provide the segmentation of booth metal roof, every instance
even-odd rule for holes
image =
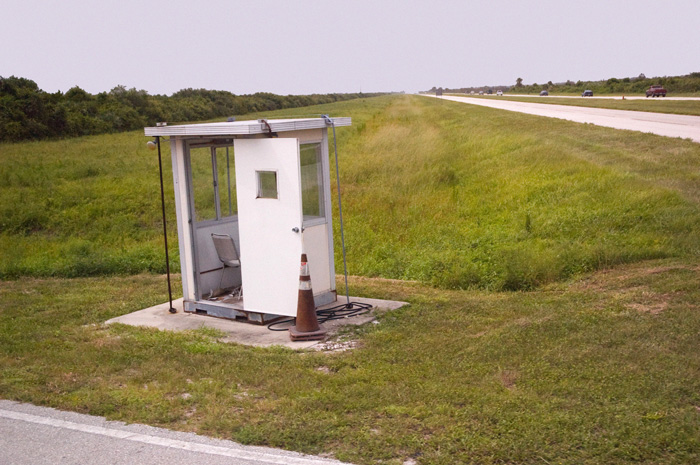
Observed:
[[[328,127],[324,118],[305,118],[303,119],[282,119],[258,120],[212,123],[207,123],[150,127],[144,128],[145,136],[218,136],[249,135],[313,129]],[[336,117],[331,119],[336,127],[351,125],[351,117]]]

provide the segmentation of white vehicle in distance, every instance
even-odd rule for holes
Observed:
[[[498,90],[496,94],[498,96],[502,96],[503,94],[504,93],[500,90]]]

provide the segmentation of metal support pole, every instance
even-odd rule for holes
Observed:
[[[339,176],[339,167],[337,147],[337,141],[334,120],[327,115],[323,115],[327,125],[330,124],[332,128],[333,136],[336,171],[337,189],[338,198],[339,216],[341,235],[342,252],[343,256],[344,274],[346,293],[346,307],[351,309],[352,305],[349,298],[348,277],[346,258],[346,251],[344,239],[344,227],[342,211],[341,190]]]
[[[227,173],[228,199],[229,209],[228,216],[231,216],[233,214],[232,207],[231,184],[230,168],[229,147],[226,147],[226,153]]]
[[[163,176],[161,151],[160,136],[156,136],[156,141],[158,153],[160,180],[160,188],[162,212],[163,231],[165,252],[166,266],[169,300],[169,313],[175,313],[178,311],[173,307],[172,300],[172,292],[170,272],[169,261],[169,256],[167,236],[167,229],[165,209],[164,190]]]

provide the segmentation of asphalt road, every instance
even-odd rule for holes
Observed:
[[[700,142],[700,116],[667,114],[636,111],[617,110],[550,104],[543,104],[492,99],[448,96],[442,96],[441,99],[536,115],[563,119],[581,123],[588,123],[607,127],[652,133],[662,136],[688,138],[696,142]]]
[[[108,421],[103,418],[0,400],[0,464],[7,465],[190,465],[343,465],[339,461],[268,448],[245,446],[233,442],[209,438],[190,433],[182,433],[136,424],[128,425],[121,422]]]

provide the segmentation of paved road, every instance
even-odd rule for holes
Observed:
[[[442,96],[441,99],[542,116],[564,119],[581,123],[589,123],[607,127],[645,132],[671,137],[688,138],[696,142],[700,142],[700,116],[680,115],[635,111],[617,110],[550,104],[543,104],[492,99],[448,96]]]
[[[338,461],[268,448],[245,446],[229,441],[218,440],[189,433],[182,433],[141,425],[129,425],[119,422],[107,421],[103,418],[67,412],[8,401],[0,400],[0,464],[5,465],[174,465],[343,465]]]

